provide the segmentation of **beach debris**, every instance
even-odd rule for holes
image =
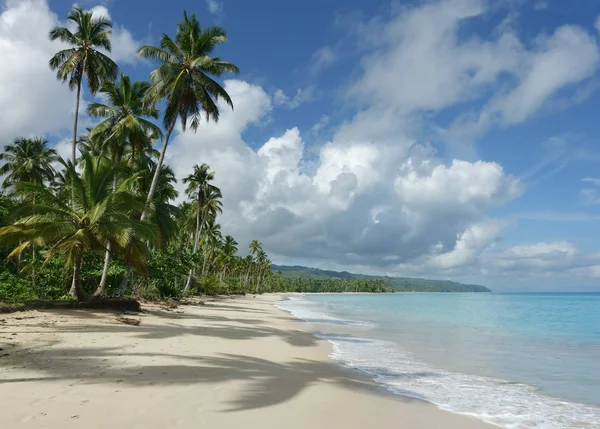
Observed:
[[[122,316],[120,315],[116,315],[115,317],[117,321],[127,324],[135,326],[139,326],[141,324],[141,320]]]

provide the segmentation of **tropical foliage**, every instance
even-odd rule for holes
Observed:
[[[94,296],[133,294],[151,298],[174,297],[187,293],[213,293],[252,291],[264,275],[266,257],[238,257],[238,243],[233,237],[222,232],[217,218],[222,212],[222,192],[213,182],[215,175],[207,164],[199,164],[183,179],[187,200],[175,205],[177,180],[171,168],[164,163],[164,155],[177,120],[184,129],[197,130],[201,120],[219,120],[217,100],[222,99],[233,108],[233,102],[216,78],[227,72],[238,73],[237,67],[214,56],[215,49],[228,39],[222,27],[201,27],[195,15],[185,14],[173,38],[163,34],[159,47],[145,46],[138,53],[159,63],[149,82],[133,81],[126,75],[118,75],[118,66],[110,59],[112,22],[75,6],[68,16],[68,26],[54,28],[49,35],[51,40],[61,42],[62,48],[49,60],[50,67],[76,94],[72,157],[68,162],[60,158],[44,138],[16,138],[0,155],[4,194],[0,195],[0,256],[5,263],[0,270],[0,299],[55,299],[71,295],[79,300],[87,300]],[[88,105],[87,114],[99,122],[80,136],[77,127],[82,87],[85,83],[91,95],[100,94],[100,98]],[[162,141],[163,150],[159,152],[153,148]],[[165,133],[157,121],[161,118]]]

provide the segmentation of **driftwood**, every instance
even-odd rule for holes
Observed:
[[[116,315],[115,317],[117,321],[127,324],[135,326],[139,326],[141,324],[141,320],[137,319],[130,318],[119,315]]]

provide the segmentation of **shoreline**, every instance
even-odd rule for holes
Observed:
[[[141,326],[131,326],[116,321],[113,313],[93,311],[34,311],[0,316],[0,383],[0,413],[6,426],[12,429],[102,427],[137,429],[189,428],[194,424],[224,428],[280,428],[284,421],[287,428],[363,428],[372,426],[375,421],[379,428],[482,429],[495,427],[473,418],[444,411],[429,403],[393,394],[361,372],[345,367],[331,358],[332,345],[301,328],[301,321],[276,306],[283,294],[239,297],[211,302],[199,307],[180,307],[174,313],[155,309],[139,316]]]

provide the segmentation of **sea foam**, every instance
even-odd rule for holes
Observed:
[[[333,347],[332,357],[348,367],[365,372],[392,393],[428,401],[447,411],[470,416],[501,427],[513,429],[551,429],[600,428],[600,409],[594,406],[564,401],[541,394],[533,386],[494,378],[446,371],[420,362],[409,352],[396,343],[346,334],[330,333],[321,331],[312,332],[320,338],[329,341]],[[309,323],[357,326],[363,326],[369,323],[336,318],[326,313],[323,307],[298,296],[278,303],[278,307]]]

